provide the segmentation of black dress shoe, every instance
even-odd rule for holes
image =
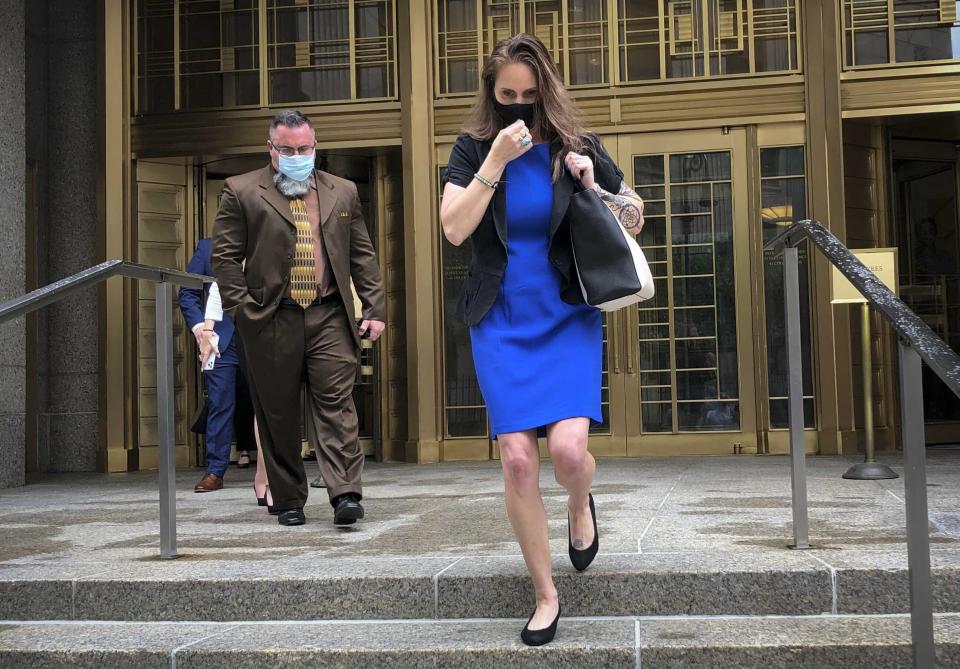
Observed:
[[[286,526],[295,526],[305,524],[305,517],[302,508],[295,508],[278,512],[278,524]]]
[[[589,496],[589,505],[591,513],[594,531],[594,538],[590,546],[582,550],[574,548],[570,534],[569,527],[569,513],[568,516],[568,541],[569,547],[568,551],[571,562],[577,571],[583,571],[591,564],[598,552],[599,546],[599,535],[597,525],[595,507],[592,493]]]
[[[529,630],[529,624],[536,612],[536,608],[521,633],[521,639],[523,643],[529,646],[540,646],[551,642],[555,636],[560,616],[561,610],[558,604],[558,611],[555,618],[549,627],[537,630]]]
[[[364,510],[360,502],[360,497],[352,493],[347,493],[337,497],[334,501],[334,525],[349,525],[364,517]]]

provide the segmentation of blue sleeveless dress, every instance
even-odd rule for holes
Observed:
[[[508,262],[496,301],[481,321],[470,329],[476,374],[488,411],[493,435],[535,429],[543,437],[546,425],[565,418],[586,417],[601,423],[602,318],[599,310],[586,304],[570,305],[560,299],[560,274],[548,261],[548,247],[553,198],[549,144],[539,144],[508,164],[504,175],[506,194]]]

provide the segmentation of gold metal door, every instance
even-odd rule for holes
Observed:
[[[136,169],[137,188],[136,261],[147,265],[184,270],[192,250],[188,248],[189,213],[193,209],[190,167],[184,159],[171,159],[164,161],[138,161]],[[139,449],[139,469],[153,469],[157,468],[157,427],[155,302],[152,285],[142,282],[137,285],[137,306],[136,375],[138,391],[136,397],[136,444]],[[189,352],[188,331],[176,304],[173,311],[174,325],[174,372],[175,440],[177,465],[194,464],[190,448],[189,417],[195,402],[191,372],[193,357]]]
[[[756,453],[757,443],[752,304],[750,286],[750,243],[746,134],[742,128],[623,135],[616,139],[616,157],[628,183],[645,199],[645,226],[639,240],[650,263],[657,290],[655,299],[606,315],[606,346],[605,397],[609,414],[607,434],[593,434],[590,450],[603,455]]]

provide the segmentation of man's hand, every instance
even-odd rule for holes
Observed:
[[[203,369],[212,355],[219,357],[220,353],[217,345],[218,339],[213,331],[204,329],[200,331],[201,338],[200,345],[200,356],[201,369]]]
[[[369,332],[369,339],[372,341],[376,341],[381,335],[385,327],[385,323],[377,320],[364,320],[360,323],[359,332],[360,336],[363,337]]]

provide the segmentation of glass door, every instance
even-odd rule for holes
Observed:
[[[757,442],[753,332],[750,285],[750,259],[746,141],[743,129],[721,129],[619,136],[617,155],[626,180],[645,200],[645,227],[639,238],[654,275],[657,294],[654,299],[607,316],[609,419],[609,436],[591,438],[591,449],[610,455],[620,448],[624,455],[723,454],[756,452]]]
[[[896,140],[892,168],[897,217],[896,221],[900,263],[900,283],[902,299],[955,351],[960,350],[960,162],[952,148],[931,147],[929,143]],[[926,424],[926,440],[928,444],[956,443],[960,438],[960,402],[925,364],[923,370],[924,413]]]

